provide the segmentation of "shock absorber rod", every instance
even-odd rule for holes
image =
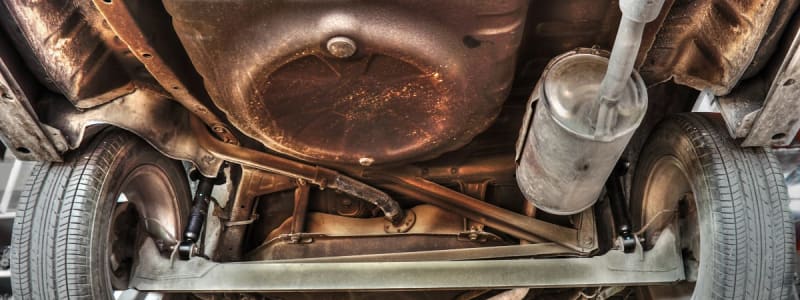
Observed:
[[[635,249],[636,241],[632,229],[630,218],[626,204],[624,189],[623,185],[624,177],[630,165],[628,161],[620,161],[614,169],[606,184],[606,190],[608,194],[609,202],[616,232],[620,240],[621,247],[625,253],[632,253]]]
[[[216,178],[207,177],[197,174],[198,184],[193,200],[193,205],[183,235],[183,239],[178,247],[178,251],[180,258],[186,260],[195,254],[203,225],[204,225],[214,185],[224,183],[224,177],[220,169],[220,173]]]
[[[214,183],[212,178],[201,177],[199,181],[193,202],[193,205],[184,234],[184,240],[186,241],[195,242],[199,240],[199,235],[204,222],[210,200],[210,196],[213,189]]]

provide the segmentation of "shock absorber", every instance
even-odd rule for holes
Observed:
[[[620,245],[625,253],[630,253],[635,250],[636,240],[634,236],[625,198],[625,194],[623,186],[624,177],[629,168],[630,163],[626,161],[620,161],[614,168],[606,184],[606,191],[608,195],[613,220]]]
[[[226,181],[221,169],[220,173],[214,178],[202,176],[197,172],[192,172],[191,177],[199,181],[197,187],[193,200],[192,208],[183,234],[183,238],[178,247],[178,253],[180,258],[184,260],[188,260],[197,253],[198,249],[197,244],[199,240],[203,225],[204,225],[214,185],[222,184]]]

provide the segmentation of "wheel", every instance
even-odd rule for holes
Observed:
[[[741,148],[731,140],[718,114],[679,114],[661,123],[649,138],[638,162],[632,187],[630,206],[636,228],[641,228],[647,245],[651,245],[665,229],[679,233],[687,281],[673,286],[648,288],[641,291],[644,299],[789,299],[792,288],[792,269],[794,257],[794,229],[788,206],[788,197],[782,174],[776,159],[767,148]]]
[[[40,163],[34,168],[21,198],[13,229],[11,263],[14,299],[114,299],[114,291],[125,290],[138,245],[149,236],[146,232],[161,232],[160,242],[178,237],[184,222],[182,217],[187,216],[190,194],[184,168],[179,162],[166,158],[139,138],[127,132],[111,129],[98,134],[87,146],[66,155],[62,163]]]

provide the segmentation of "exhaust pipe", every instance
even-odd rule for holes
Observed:
[[[576,214],[593,205],[598,198],[606,181],[633,134],[640,124],[645,114],[647,106],[647,92],[643,80],[633,68],[640,47],[642,34],[645,24],[655,19],[661,10],[663,0],[621,0],[619,5],[622,12],[622,17],[610,58],[604,52],[593,49],[578,49],[558,56],[548,64],[531,97],[517,148],[517,181],[525,197],[538,208],[549,213],[561,215]],[[533,102],[537,104],[534,112]]]

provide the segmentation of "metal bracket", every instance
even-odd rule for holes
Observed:
[[[488,188],[489,184],[494,181],[490,179],[486,179],[479,182],[470,182],[460,181],[458,182],[461,192],[465,194],[480,200],[485,201],[486,192]],[[470,233],[469,237],[472,241],[479,234],[483,233],[485,225],[481,223],[471,219],[465,218],[464,230]]]
[[[258,214],[253,214],[252,213],[251,218],[245,220],[237,221],[228,221],[224,223],[224,226],[227,227],[242,226],[251,224],[257,220],[258,220],[259,216]]]
[[[728,130],[732,137],[737,138],[743,138],[747,136],[751,129],[756,118],[762,110],[762,103],[757,95],[760,84],[755,83],[751,84],[749,83],[735,92],[729,95],[718,98],[718,102],[719,110],[722,115]]]
[[[501,241],[502,239],[496,235],[488,232],[482,231],[468,231],[459,233],[457,239],[463,241],[470,241],[482,243],[485,243],[489,241]]]
[[[314,234],[299,233],[296,233],[292,234],[281,234],[278,238],[288,242],[288,243],[293,244],[309,244],[314,242]]]
[[[593,209],[589,208],[576,216],[578,221],[577,225],[578,227],[576,240],[580,248],[581,246],[581,252],[587,254],[597,249],[598,247],[597,232],[595,216]]]
[[[211,258],[218,261],[233,261],[241,259],[242,238],[245,236],[246,226],[228,226],[232,225],[241,225],[248,224],[258,218],[254,208],[257,204],[256,197],[260,195],[289,190],[296,187],[296,181],[286,177],[246,167],[240,167],[233,166],[229,169],[232,174],[231,176],[240,178],[239,182],[233,183],[234,192],[228,195],[227,204],[224,210],[220,210],[216,215],[227,223],[218,235],[217,246],[212,252]]]
[[[742,145],[747,147],[756,146],[786,146],[791,144],[800,129],[800,101],[796,100],[800,97],[800,21],[796,21],[791,25],[791,29],[786,31],[794,35],[790,45],[772,82],[764,100],[764,105],[754,122]]]

